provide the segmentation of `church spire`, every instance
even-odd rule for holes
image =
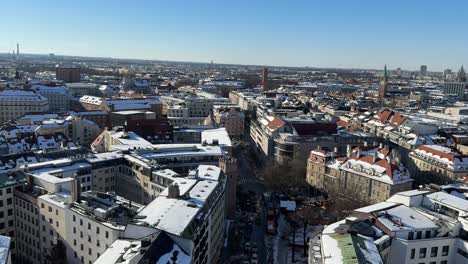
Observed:
[[[383,76],[380,82],[378,93],[378,97],[381,99],[385,98],[386,93],[388,84],[388,78],[387,67],[385,64],[384,69],[384,71]]]

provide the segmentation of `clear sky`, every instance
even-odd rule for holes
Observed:
[[[461,64],[468,64],[468,0],[447,1],[435,0],[306,0],[302,1],[288,0],[233,0],[215,0],[211,1],[197,0],[55,0],[11,0],[1,2],[0,29],[0,52],[12,51],[18,42],[25,53],[52,53],[66,55],[172,60],[245,64],[297,66],[379,68],[386,64],[391,68],[418,69],[421,64],[427,64],[429,70],[458,69]]]

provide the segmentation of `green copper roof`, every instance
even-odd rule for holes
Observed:
[[[342,263],[347,264],[359,264],[358,257],[356,253],[352,238],[350,234],[340,234],[334,233],[336,234],[330,234],[329,236],[335,240],[337,241],[339,250],[341,251],[342,261]]]

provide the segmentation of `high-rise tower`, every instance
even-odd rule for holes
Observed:
[[[382,99],[385,98],[386,93],[388,85],[388,81],[387,68],[385,64],[383,76],[381,80],[379,85],[379,89],[378,98]]]
[[[263,68],[262,73],[262,82],[263,90],[268,90],[268,68],[264,67],[266,68]]]
[[[459,69],[457,76],[457,81],[461,82],[465,82],[467,81],[465,69],[464,71],[464,68],[462,64],[460,71]]]
[[[17,43],[17,52],[16,53],[18,54],[16,54],[19,59],[20,54],[19,53],[19,43]]]

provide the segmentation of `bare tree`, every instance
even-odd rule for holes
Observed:
[[[298,162],[294,162],[288,166],[279,164],[275,162],[271,166],[266,165],[261,173],[264,179],[264,183],[268,190],[284,193],[289,193],[292,189],[297,188],[302,188],[308,185],[305,180],[306,170],[306,165]]]

